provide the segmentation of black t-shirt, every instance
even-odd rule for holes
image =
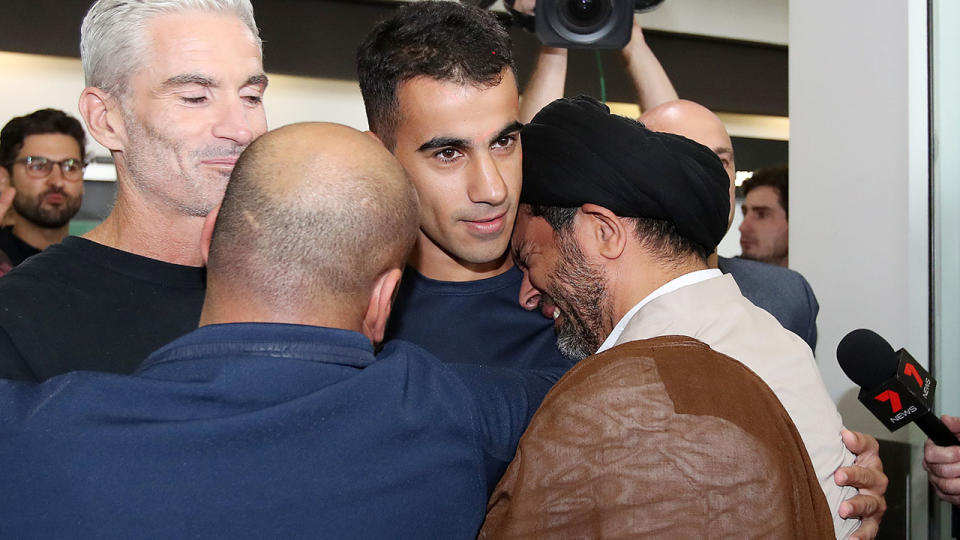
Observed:
[[[40,250],[32,246],[13,234],[13,227],[2,227],[0,230],[0,251],[6,255],[12,266],[17,266],[30,256],[40,253]]]
[[[50,247],[0,278],[0,377],[41,381],[65,372],[83,370],[130,373],[154,350],[197,327],[205,290],[205,269],[168,263],[111,248],[79,237],[68,237],[61,243]]]

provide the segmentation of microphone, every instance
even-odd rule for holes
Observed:
[[[891,432],[913,422],[935,443],[940,446],[960,445],[957,438],[932,411],[936,382],[922,366],[903,348],[896,352],[886,340],[871,330],[859,329],[849,332],[837,346],[837,357],[840,367],[849,378],[861,388],[858,398]]]

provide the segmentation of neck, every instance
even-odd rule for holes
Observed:
[[[717,269],[719,268],[719,257],[716,251],[708,256],[707,263],[708,268]]]
[[[69,227],[67,224],[57,228],[49,228],[41,227],[29,222],[21,216],[15,216],[12,230],[13,234],[31,246],[39,250],[44,250],[51,245],[61,242],[68,235]]]
[[[321,305],[325,308],[344,305],[345,300],[325,298],[323,302],[280,302],[265,300],[249,293],[252,287],[223,287],[223,295],[210,279],[200,318],[199,326],[234,323],[269,323],[292,324],[343,329],[362,332],[362,315],[348,314],[341,311],[320,310],[316,307]],[[235,294],[239,290],[245,290],[245,294]]]
[[[436,246],[420,232],[415,247],[408,260],[408,264],[414,268],[421,274],[428,278],[441,281],[458,282],[475,281],[501,275],[513,266],[512,260],[506,252],[494,260],[484,263],[473,263],[455,258],[452,254],[442,250]]]
[[[669,282],[691,272],[709,269],[708,264],[694,256],[680,264],[665,266],[652,259],[646,261],[641,265],[640,263],[623,267],[621,275],[626,278],[609,280],[618,284],[613,297],[615,311],[614,316],[614,323],[622,318],[627,312],[657,289]]]
[[[115,207],[103,222],[83,237],[87,239],[114,248],[161,261],[188,266],[203,266],[200,247],[201,234],[204,217],[188,216],[149,200],[126,180],[118,179],[118,192]]]

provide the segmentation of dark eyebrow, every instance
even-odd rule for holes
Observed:
[[[451,137],[435,137],[422,144],[417,150],[418,152],[426,150],[430,150],[447,147],[453,147],[459,149],[469,148],[472,145],[466,140],[461,138]]]
[[[441,148],[450,147],[460,149],[466,149],[472,147],[471,142],[462,138],[438,136],[431,139],[422,144],[416,151],[431,150]],[[492,143],[501,138],[521,130],[523,126],[520,122],[514,121],[502,129],[488,141]]]
[[[524,125],[518,121],[515,121],[505,127],[490,140],[490,144],[501,138],[514,133],[521,131]]]
[[[217,82],[209,77],[204,75],[192,73],[182,74],[171,77],[162,83],[161,88],[168,90],[177,87],[193,84],[199,85],[205,87],[215,87],[219,86]]]

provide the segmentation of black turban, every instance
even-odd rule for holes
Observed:
[[[650,131],[637,121],[609,113],[608,107],[592,98],[581,96],[556,100],[540,111],[522,131],[523,164],[523,184],[520,203],[569,208],[591,203],[605,207],[619,216],[652,218],[671,221],[681,235],[713,252],[728,229],[729,201],[729,178],[716,154],[702,145],[677,135]]]

